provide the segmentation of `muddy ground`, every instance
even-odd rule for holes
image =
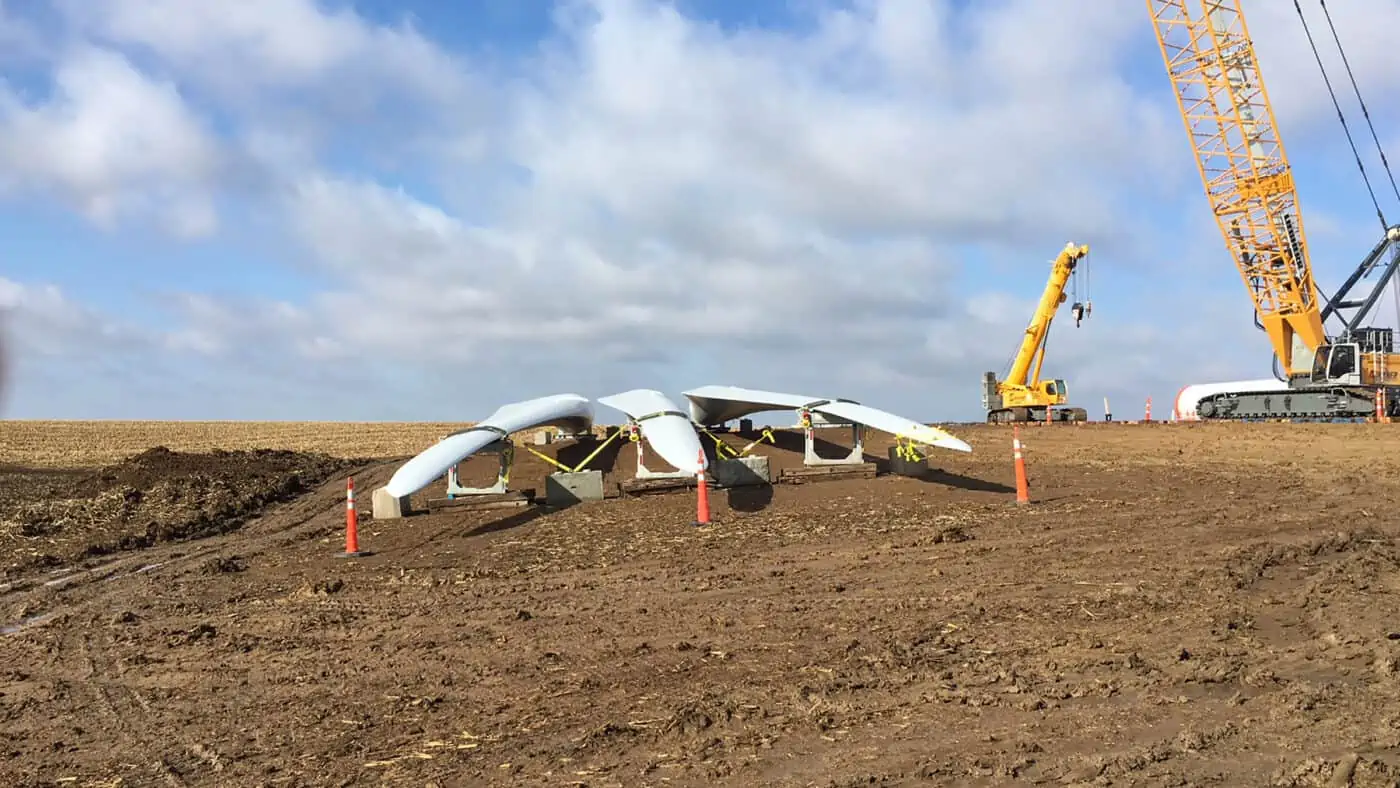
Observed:
[[[233,531],[274,504],[288,501],[317,488],[333,475],[361,465],[366,461],[276,450],[233,451],[193,454],[175,452],[155,446],[115,465],[91,470],[53,470],[0,465],[0,577],[13,578],[38,568],[61,568],[78,560]]]
[[[1400,428],[1386,425],[1059,425],[1025,430],[1034,505],[1016,507],[1008,430],[962,426],[974,454],[936,453],[930,477],[827,482],[712,495],[715,523],[695,529],[693,491],[620,499],[549,513],[448,511],[377,523],[368,516],[368,491],[388,478],[394,463],[276,455],[160,456],[177,478],[224,478],[234,499],[227,528],[205,498],[158,521],[215,526],[165,529],[97,554],[86,552],[77,522],[89,522],[108,546],[116,533],[147,534],[123,508],[95,511],[34,537],[13,533],[16,517],[37,513],[14,492],[19,479],[61,511],[88,511],[63,499],[94,478],[145,501],[167,478],[125,466],[57,475],[0,468],[0,515],[10,556],[32,539],[47,565],[14,570],[0,599],[0,785],[740,785],[1396,785],[1400,777],[1400,479]],[[352,472],[363,497],[362,559],[341,559],[344,476]],[[515,484],[539,487],[547,466],[522,452]],[[800,462],[790,441],[760,450],[785,466]],[[607,459],[625,477],[631,449]],[[236,480],[252,476],[259,494],[245,494]],[[491,476],[486,459],[471,466],[476,479]]]

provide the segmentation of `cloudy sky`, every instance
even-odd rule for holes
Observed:
[[[638,386],[678,393],[696,384],[723,383],[856,399],[920,419],[980,419],[980,373],[1005,370],[1056,253],[1069,241],[1089,244],[1093,316],[1077,330],[1062,311],[1046,365],[1096,417],[1108,395],[1118,418],[1138,416],[1148,395],[1162,414],[1185,382],[1268,376],[1271,352],[1209,212],[1143,3],[925,0],[474,0],[449,4],[433,0],[0,0],[0,304],[11,362],[2,415],[18,418],[478,419],[503,402],[569,390],[595,397]],[[1297,179],[1318,279],[1329,291],[1372,244],[1380,229],[1291,4],[1246,0],[1245,7]],[[1400,28],[1400,0],[1333,0],[1329,5],[1387,152],[1399,157],[1400,52],[1383,32]],[[1391,222],[1400,216],[1340,67],[1332,74]],[[1315,0],[1303,0],[1329,66],[1339,61]]]

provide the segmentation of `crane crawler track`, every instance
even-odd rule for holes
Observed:
[[[1196,412],[1201,421],[1238,421],[1349,422],[1376,420],[1375,387],[1326,385],[1305,387],[1278,391],[1231,392],[1216,394],[1203,398],[1197,405]],[[1395,416],[1395,404],[1400,401],[1400,387],[1384,387],[1388,415]]]
[[[987,423],[992,424],[1032,423],[1046,421],[1046,408],[1028,406],[997,409],[988,412]],[[1082,422],[1088,420],[1087,412],[1084,408],[1072,407],[1053,408],[1051,420],[1057,422]]]

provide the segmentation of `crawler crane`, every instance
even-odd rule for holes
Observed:
[[[1376,416],[1378,399],[1394,414],[1400,402],[1400,354],[1395,353],[1393,329],[1362,325],[1392,280],[1400,259],[1395,243],[1400,237],[1400,227],[1388,225],[1372,190],[1371,197],[1383,230],[1381,239],[1331,298],[1323,299],[1314,280],[1292,172],[1281,143],[1239,0],[1147,0],[1161,52],[1218,226],[1254,302],[1256,326],[1268,334],[1275,356],[1275,376],[1289,385],[1282,391],[1237,390],[1205,396],[1196,407],[1200,418],[1210,420],[1281,420],[1304,421],[1359,420]],[[1351,136],[1314,43],[1313,51],[1349,141]],[[1300,4],[1294,4],[1311,45],[1313,38]],[[1341,330],[1329,336],[1323,326],[1334,317]],[[1371,132],[1388,175],[1390,169],[1373,127]],[[1370,183],[1358,154],[1357,163],[1369,191]],[[1370,124],[1359,89],[1355,93]],[[1398,200],[1400,195],[1392,175],[1391,184]]]
[[[1025,332],[1006,379],[999,381],[993,371],[984,374],[982,404],[987,413],[987,423],[1046,421],[1048,409],[1050,419],[1062,421],[1083,421],[1087,419],[1086,410],[1077,407],[1057,408],[1067,402],[1067,386],[1063,379],[1041,380],[1040,375],[1050,327],[1058,307],[1066,300],[1066,286],[1076,274],[1079,262],[1088,252],[1088,246],[1068,243],[1053,262],[1050,276],[1033,317]],[[1082,302],[1076,299],[1071,308],[1076,326],[1092,310],[1088,299]]]

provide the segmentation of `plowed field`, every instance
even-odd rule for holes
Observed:
[[[0,784],[9,786],[652,785],[1397,785],[1400,770],[1400,425],[1099,425],[1025,428],[1033,505],[1016,507],[1008,428],[952,427],[975,446],[973,455],[936,451],[926,478],[892,477],[712,492],[714,523],[694,528],[694,491],[621,498],[554,511],[444,511],[379,522],[370,518],[369,495],[398,464],[347,432],[317,455],[265,448],[188,454],[132,445],[131,458],[101,467],[56,468],[51,460],[0,467],[0,546],[5,552],[0,617]],[[345,476],[360,490],[362,559],[341,559]],[[513,486],[541,488],[548,465],[519,450]],[[785,434],[780,447],[759,447],[779,468],[800,465],[799,442]],[[616,479],[629,475],[631,448],[601,458]],[[493,460],[475,459],[468,477],[490,478]],[[81,447],[46,447],[46,457],[82,457]]]

